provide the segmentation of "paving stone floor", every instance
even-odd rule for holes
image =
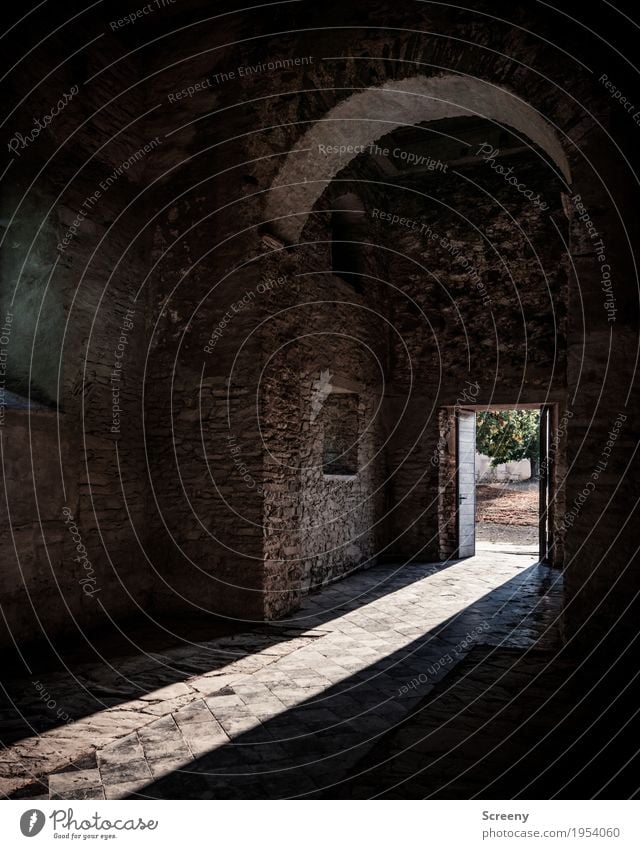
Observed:
[[[364,755],[352,769],[349,781],[341,787],[343,798],[380,799],[618,799],[637,798],[640,794],[640,726],[637,652],[613,653],[604,646],[600,658],[593,653],[576,655],[565,645],[558,651],[538,647],[523,651],[505,647],[475,646],[403,720]]]
[[[401,724],[391,731],[355,765],[346,788],[349,798],[425,799],[512,798],[523,795],[528,798],[548,798],[549,787],[540,790],[538,780],[553,757],[543,757],[541,751],[535,752],[535,744],[562,718],[549,705],[550,696],[559,691],[572,672],[572,661],[559,659],[556,652],[532,649],[527,651],[482,646],[473,648],[451,674],[441,681]],[[526,791],[531,782],[537,786],[533,793]],[[564,698],[565,712],[570,699]],[[560,745],[553,754],[563,751]]]
[[[154,654],[146,653],[76,670],[7,684],[8,707],[0,716],[5,745],[0,762],[0,791],[5,795],[41,795],[59,799],[128,798],[274,798],[339,796],[351,785],[354,766],[409,715],[410,711],[477,646],[546,650],[556,647],[560,592],[558,574],[536,564],[533,556],[482,550],[476,557],[448,564],[385,565],[357,573],[307,598],[302,609],[289,620],[253,631]]]

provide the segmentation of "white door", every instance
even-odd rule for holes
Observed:
[[[459,410],[457,414],[457,491],[458,513],[458,558],[475,556],[475,470],[476,414],[472,411]]]
[[[554,453],[551,448],[552,407],[545,406],[540,409],[540,451],[539,484],[539,555],[542,563],[552,565],[554,560],[553,532],[555,500],[551,488],[555,476],[554,471]]]

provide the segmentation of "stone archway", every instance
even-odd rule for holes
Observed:
[[[500,86],[475,78],[454,74],[435,77],[417,76],[398,81],[392,80],[379,87],[366,89],[341,102],[310,127],[286,159],[272,186],[265,215],[266,223],[286,242],[295,244],[303,229],[307,216],[327,185],[350,160],[366,150],[377,140],[397,128],[451,117],[476,116],[507,125],[522,134],[548,155],[566,181],[570,180],[569,163],[555,131],[539,112],[515,94]],[[286,189],[286,204],[283,216],[283,193],[279,188]]]

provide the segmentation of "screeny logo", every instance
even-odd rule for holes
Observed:
[[[35,809],[30,809],[23,813],[20,820],[20,828],[23,835],[27,837],[32,837],[38,834],[44,826],[45,822],[45,815],[41,810]]]

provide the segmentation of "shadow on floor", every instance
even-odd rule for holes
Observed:
[[[634,679],[640,669],[636,655],[615,656],[615,667],[605,651],[585,661],[560,652],[497,650],[477,647],[423,700],[399,726],[389,733],[355,766],[343,791],[347,798],[421,799],[426,798],[455,799],[544,799],[637,798],[640,779],[638,687]]]
[[[538,636],[546,635],[548,645],[557,645],[555,632],[551,626],[559,608],[549,603],[549,591],[557,590],[557,575],[537,564],[527,569],[452,617],[376,663],[365,666],[347,679],[273,717],[264,720],[227,743],[141,789],[128,798],[243,798],[264,799],[297,797],[322,798],[349,798],[355,791],[349,772],[368,750],[401,724],[410,708],[457,664],[461,655],[460,647],[469,632],[479,633],[483,623],[491,623],[486,635],[499,645],[511,641],[530,648]],[[541,598],[541,604],[532,604],[525,615],[515,601],[527,583]]]
[[[309,611],[246,631],[213,617],[194,617],[190,619],[170,619],[158,626],[150,621],[128,623],[123,634],[117,627],[91,636],[91,643],[80,650],[76,642],[63,645],[65,666],[43,647],[34,647],[31,652],[35,662],[30,675],[5,668],[0,686],[0,742],[8,745],[58,726],[147,695],[160,688],[183,681],[195,675],[222,669],[231,663],[285,643],[314,638],[314,634],[302,637],[311,629],[320,634],[323,623],[372,602],[424,578],[425,574],[443,571],[458,561],[448,561],[440,564],[430,564],[417,571],[403,564],[388,564],[352,574],[353,593],[346,599],[343,582],[331,585],[310,597],[305,606]],[[43,682],[48,697],[64,708],[62,719],[59,711],[49,709],[38,686]]]

